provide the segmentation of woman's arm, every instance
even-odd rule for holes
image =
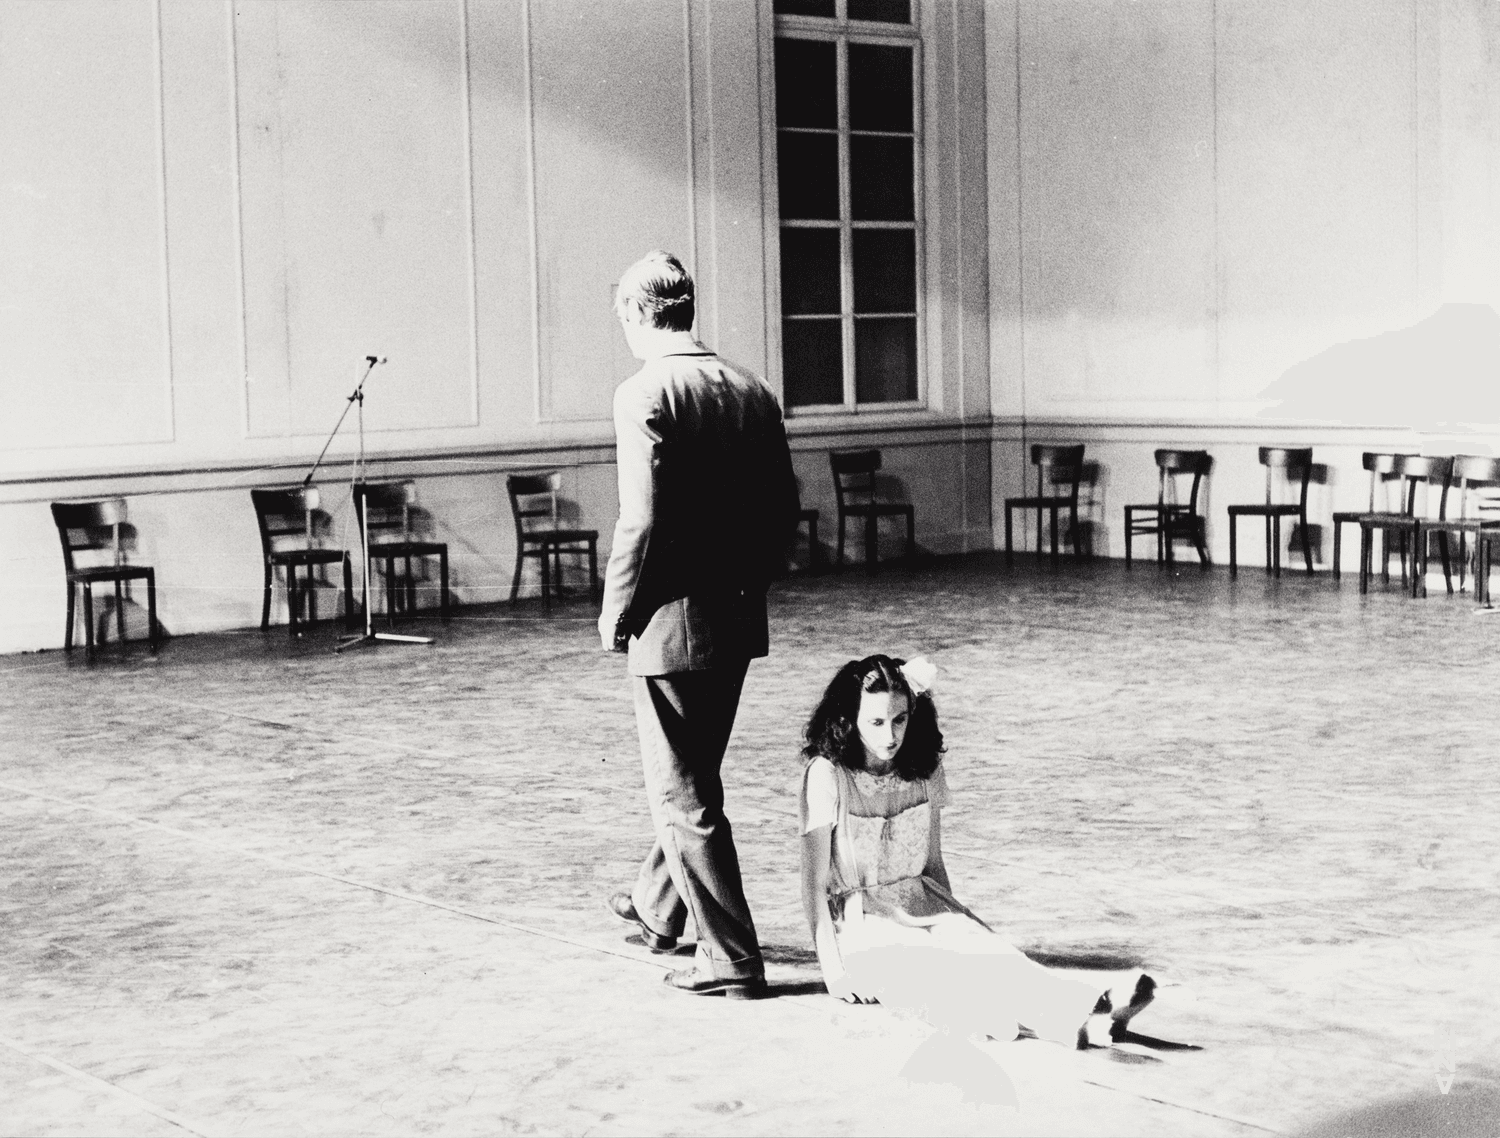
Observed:
[[[951,887],[941,850],[940,807],[934,804],[930,809],[930,829],[927,861],[923,871],[924,875],[931,878],[951,894]]]
[[[849,1002],[865,1002],[852,989],[839,951],[827,897],[832,849],[832,825],[824,825],[802,835],[801,851],[801,882],[804,913],[809,925],[821,970],[829,992]]]

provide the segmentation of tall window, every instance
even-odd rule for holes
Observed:
[[[921,133],[919,107],[920,45],[908,0],[776,0],[775,70],[784,400],[789,407],[845,408],[918,402],[922,393],[919,350],[921,233],[920,210]]]

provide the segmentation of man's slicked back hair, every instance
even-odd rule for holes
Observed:
[[[663,250],[653,250],[627,269],[617,287],[615,305],[618,315],[623,301],[632,300],[640,306],[646,323],[653,327],[675,331],[691,331],[695,316],[695,292],[693,278],[674,255]]]

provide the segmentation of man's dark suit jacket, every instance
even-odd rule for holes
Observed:
[[[654,357],[618,388],[614,401],[620,506],[606,577],[600,628],[607,646],[628,652],[631,675],[652,676],[727,666],[769,653],[765,596],[771,580],[783,571],[785,555],[797,523],[798,497],[779,405],[765,381],[705,350],[683,332],[681,352]]]

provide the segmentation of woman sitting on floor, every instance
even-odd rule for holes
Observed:
[[[943,742],[929,688],[935,669],[924,658],[909,662],[878,654],[840,667],[806,726],[801,804],[803,904],[828,992],[854,1003],[878,1002],[925,1009],[931,1020],[1004,1039],[1014,1038],[1020,1024],[1039,1036],[1083,1047],[1109,1044],[1152,998],[1156,983],[1147,975],[1104,993],[1073,975],[1039,965],[1019,952],[952,896],[941,850],[940,813],[949,796],[942,765]]]

